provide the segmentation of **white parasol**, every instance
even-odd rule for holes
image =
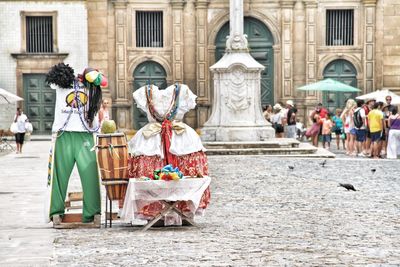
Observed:
[[[4,89],[0,88],[0,104],[6,104],[13,103],[18,101],[22,101],[24,99],[20,97],[7,91]]]
[[[356,97],[356,99],[368,100],[369,99],[374,99],[381,102],[386,103],[385,99],[386,99],[387,96],[391,96],[392,99],[391,104],[395,105],[399,105],[400,103],[400,96],[394,93],[387,89],[383,89],[385,90],[378,90],[374,92],[363,95]]]

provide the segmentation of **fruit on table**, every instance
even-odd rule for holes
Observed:
[[[107,121],[103,121],[101,129],[101,132],[105,134],[114,133],[116,130],[116,124],[114,120],[105,120]]]

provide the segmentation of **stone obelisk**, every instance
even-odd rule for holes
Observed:
[[[243,14],[243,0],[230,0],[230,35],[227,37],[225,54],[217,63],[209,68],[213,74],[214,88],[213,110],[210,117],[202,129],[202,139],[205,141],[222,141],[226,142],[237,141],[259,141],[274,138],[275,132],[270,123],[265,120],[262,113],[261,102],[261,90],[260,86],[261,76],[261,71],[265,68],[251,56],[248,49],[247,36],[243,34],[244,17]]]

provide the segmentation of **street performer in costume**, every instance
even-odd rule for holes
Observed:
[[[193,94],[187,85],[181,84],[176,84],[168,87],[164,90],[159,90],[157,86],[153,85],[143,86],[134,92],[133,96],[138,108],[146,112],[149,123],[139,130],[129,142],[129,146],[132,157],[129,162],[128,170],[130,178],[148,177],[152,177],[154,170],[159,169],[168,164],[178,168],[185,176],[198,177],[208,176],[208,167],[207,158],[205,154],[205,149],[202,144],[199,136],[191,127],[182,122],[185,113],[195,108],[197,96]],[[141,213],[142,217],[147,218],[151,217],[158,213],[163,207],[160,202],[155,202],[142,209]],[[203,195],[199,208],[204,209],[208,206],[210,199],[210,191],[208,188]],[[179,208],[185,212],[188,207],[183,201]]]
[[[101,213],[101,205],[100,188],[96,158],[95,152],[92,148],[94,147],[94,133],[98,131],[99,126],[97,115],[102,99],[100,84],[107,80],[97,71],[89,68],[85,69],[84,73],[76,78],[74,75],[74,71],[68,64],[60,63],[57,65],[53,66],[46,77],[46,81],[52,89],[56,90],[56,102],[54,116],[55,116],[52,129],[53,133],[53,147],[51,153],[49,165],[48,190],[48,197],[46,205],[46,217],[51,220],[54,215],[63,215],[65,211],[65,201],[68,184],[71,173],[76,162],[81,181],[83,193],[83,207],[82,222],[86,223],[93,221],[95,215]]]

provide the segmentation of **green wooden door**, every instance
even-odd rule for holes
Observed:
[[[324,78],[330,78],[344,83],[352,86],[357,88],[357,72],[354,66],[349,62],[345,60],[335,60],[328,64],[324,70]],[[356,98],[357,93],[332,92],[323,92],[323,104],[330,112],[335,113],[335,109],[339,108],[343,109],[348,98]]]
[[[166,77],[166,73],[163,67],[159,64],[153,61],[146,61],[137,66],[133,74],[134,80],[133,87],[133,91],[134,91],[143,86],[149,83],[157,86],[161,89],[165,89],[167,86]],[[148,121],[145,113],[137,108],[135,103],[133,106],[133,129],[139,129],[145,125]]]
[[[273,85],[274,77],[274,67],[273,60],[274,62],[273,49],[273,38],[271,33],[267,27],[260,21],[250,17],[245,17],[244,22],[244,32],[247,36],[250,53],[257,61],[265,67],[261,74],[261,101],[262,105],[269,104],[274,105],[274,83]],[[227,22],[220,30],[217,35],[216,42],[216,51],[215,56],[216,62],[223,56],[226,46],[226,38],[229,34],[229,22]]]
[[[56,95],[55,90],[53,90],[46,84],[45,79],[45,74],[23,74],[24,104],[24,111],[33,126],[33,134],[51,134],[51,131],[54,118],[54,111]]]

